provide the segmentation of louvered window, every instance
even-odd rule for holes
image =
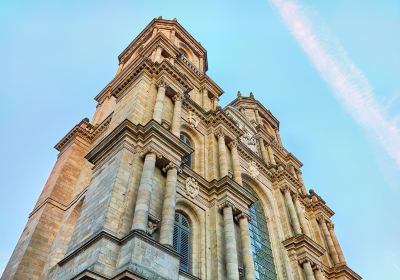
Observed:
[[[180,139],[186,144],[191,147],[193,147],[192,141],[190,139],[186,134],[182,133],[180,135]],[[192,167],[192,155],[190,154],[182,159],[183,164],[187,165],[188,167]]]
[[[262,206],[260,201],[258,199],[249,209],[250,218],[249,225],[249,231],[251,242],[251,246],[255,268],[256,280],[276,280],[277,278],[271,247],[267,223]],[[257,194],[248,185],[244,184],[244,187],[247,189],[257,197]]]
[[[190,227],[187,218],[182,214],[176,211],[175,215],[175,219],[173,239],[173,246],[176,251],[180,254],[180,269],[188,273],[190,269]]]

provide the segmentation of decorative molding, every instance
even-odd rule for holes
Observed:
[[[192,128],[197,128],[198,125],[200,121],[196,115],[197,114],[195,114],[191,111],[189,111],[188,120],[189,123]]]
[[[252,178],[257,178],[260,174],[259,169],[258,171],[257,165],[255,161],[251,161],[249,164],[249,168],[248,166],[249,172]]]
[[[186,194],[187,194],[193,199],[197,197],[199,193],[199,187],[198,183],[194,178],[190,177],[188,177],[185,182],[185,190]]]

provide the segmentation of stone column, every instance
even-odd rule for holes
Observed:
[[[255,271],[253,258],[249,233],[248,216],[242,213],[236,217],[239,221],[240,231],[242,244],[242,248],[243,262],[245,270],[245,279],[248,280],[255,280]]]
[[[176,197],[177,175],[177,168],[178,167],[171,163],[163,170],[167,170],[166,184],[165,189],[165,193],[162,211],[162,216],[160,230],[160,243],[166,245],[173,246],[173,237],[174,225],[176,202]]]
[[[298,215],[303,233],[309,237],[311,237],[310,231],[305,217],[303,209],[301,206],[301,204],[298,195],[296,195],[293,197],[296,210],[296,211]]]
[[[173,98],[174,102],[174,109],[172,123],[171,127],[171,131],[173,134],[179,138],[180,137],[181,125],[181,117],[182,101],[182,97],[184,97],[180,94],[176,94]]]
[[[346,264],[345,258],[342,250],[337,238],[334,230],[334,226],[333,223],[329,222],[327,226],[336,250],[337,254],[338,254],[339,262],[342,264]]]
[[[315,276],[316,280],[325,280],[325,278],[322,271],[320,267],[317,267],[316,271],[315,269]]]
[[[280,143],[281,146],[282,144],[282,143],[279,131],[276,127],[275,132],[278,142]]]
[[[269,160],[266,148],[265,149],[264,140],[260,137],[259,136],[258,141],[260,148],[262,157],[264,161],[268,164],[269,162]]]
[[[270,162],[271,164],[276,165],[276,164],[273,151],[271,146],[269,145],[268,144],[267,148],[269,156]]]
[[[302,173],[300,170],[297,175],[298,175],[298,178],[301,184],[301,190],[304,195],[308,194],[307,193],[307,191],[305,187],[304,181],[302,177]]]
[[[159,123],[161,123],[163,113],[164,101],[165,96],[166,86],[165,82],[161,81],[158,85],[158,90],[155,105],[153,113],[153,119],[157,121]]]
[[[218,139],[219,155],[219,162],[220,178],[221,178],[228,175],[228,170],[226,154],[225,136],[223,132],[221,131],[220,130],[217,134]]]
[[[237,140],[234,140],[230,142],[229,145],[231,149],[232,159],[233,173],[233,177],[236,182],[240,185],[242,185],[241,169],[238,151],[237,148],[238,143]]]
[[[288,188],[287,186],[282,189],[285,197],[286,204],[288,208],[290,217],[295,235],[297,235],[301,234],[301,230],[300,226],[296,212],[292,199],[289,187]]]
[[[254,110],[256,118],[257,123],[260,125],[262,125],[262,120],[257,109],[255,110]]]
[[[303,263],[303,268],[306,275],[306,280],[315,280],[314,274],[310,263],[308,260]]]
[[[295,166],[291,164],[290,167],[291,172],[293,176],[297,179],[298,179],[295,167],[293,167]]]
[[[202,94],[203,108],[205,111],[209,111],[210,109],[210,104],[208,94],[208,90],[204,88],[203,89]]]
[[[161,61],[161,57],[162,49],[161,47],[157,47],[155,54],[155,56],[154,61],[160,63]]]
[[[326,242],[328,246],[328,250],[333,261],[335,265],[339,263],[339,259],[333,242],[328,229],[327,227],[326,220],[321,216],[320,216],[317,218],[321,225],[322,229]]]
[[[152,152],[146,154],[144,162],[140,183],[138,191],[134,213],[132,229],[135,230],[147,231],[148,215],[151,195],[152,189],[155,166],[156,158],[156,154]]]
[[[227,273],[227,280],[239,280],[238,257],[237,255],[236,240],[233,216],[233,208],[230,203],[226,203],[222,206],[223,212],[224,225],[225,247],[225,257]]]

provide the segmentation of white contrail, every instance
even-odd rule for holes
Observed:
[[[378,103],[374,96],[373,90],[365,76],[348,57],[345,51],[338,43],[334,42],[334,38],[329,36],[326,32],[317,27],[317,24],[308,17],[305,9],[294,0],[270,0],[278,10],[281,16],[291,32],[308,56],[312,63],[319,73],[332,89],[333,93],[351,114],[356,121],[376,138],[377,138],[384,149],[395,162],[398,168],[400,168],[400,131],[395,118],[391,119],[388,115],[384,107]]]

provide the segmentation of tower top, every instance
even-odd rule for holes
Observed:
[[[146,46],[154,37],[159,36],[167,40],[183,55],[196,67],[201,71],[205,73],[208,69],[207,52],[204,47],[183,28],[176,18],[169,20],[163,19],[161,16],[152,20],[145,28],[127,47],[118,57],[120,64],[125,64],[133,54]]]

